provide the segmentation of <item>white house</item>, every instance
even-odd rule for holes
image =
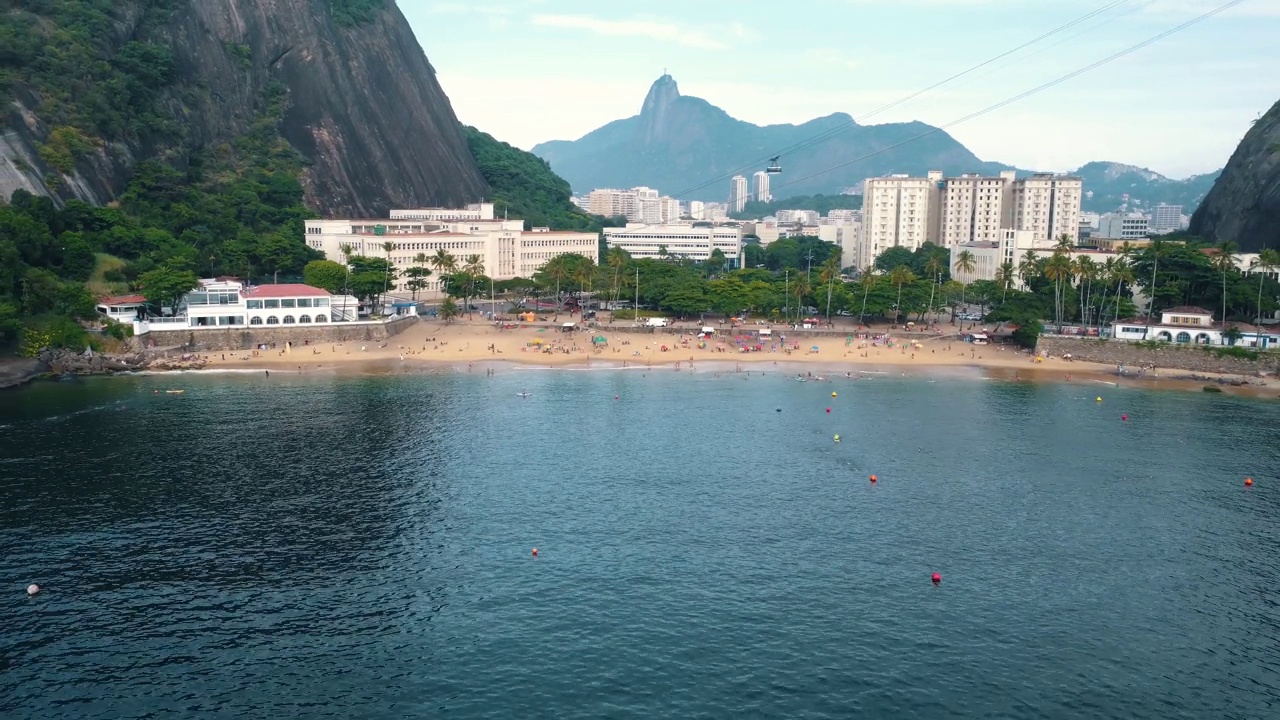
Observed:
[[[1211,311],[1198,307],[1182,306],[1162,311],[1160,323],[1147,326],[1144,318],[1132,318],[1114,322],[1112,328],[1112,337],[1117,340],[1135,342],[1145,340],[1178,344],[1219,345],[1233,345],[1241,347],[1267,348],[1280,346],[1280,334],[1272,333],[1244,323],[1223,323],[1215,322]],[[1239,337],[1233,344],[1227,337],[1227,332],[1233,328],[1239,333]]]
[[[95,306],[96,311],[106,318],[121,323],[130,324],[141,315],[145,315],[145,298],[141,295],[127,295],[123,296],[109,296],[101,298]]]
[[[170,330],[188,328],[237,328],[278,325],[287,326],[327,324],[342,319],[343,311],[334,306],[331,294],[322,289],[302,284],[277,284],[248,287],[235,280],[207,279],[200,281],[200,286],[185,295],[173,317],[155,318],[133,322],[136,335],[155,330]],[[346,313],[348,318],[355,317],[353,308]]]

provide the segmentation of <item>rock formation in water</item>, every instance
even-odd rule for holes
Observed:
[[[391,0],[381,4],[363,0],[360,25],[334,17],[349,0],[122,0],[108,10],[114,34],[103,49],[108,58],[131,40],[168,48],[175,77],[159,94],[160,113],[174,122],[175,132],[94,136],[92,151],[79,151],[69,172],[60,172],[47,161],[53,123],[45,117],[41,88],[19,82],[9,88],[0,143],[0,191],[6,199],[16,188],[104,205],[120,196],[138,162],[155,157],[182,168],[201,153],[252,133],[264,114],[281,113],[280,133],[303,157],[306,166],[300,177],[309,207],[325,215],[383,217],[392,206],[457,205],[482,199],[489,190],[468,150],[462,128],[405,18]],[[162,19],[155,23],[156,7],[164,7]],[[101,12],[85,3],[84,12]]]
[[[1193,216],[1190,231],[1215,242],[1230,241],[1237,243],[1243,252],[1256,252],[1263,248],[1280,248],[1280,102],[1276,102],[1268,112],[1256,121],[1234,152],[1218,180]]]

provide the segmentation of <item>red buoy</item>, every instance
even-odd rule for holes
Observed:
[[[1250,488],[1253,484],[1253,480],[1250,476],[1245,479],[1245,486]]]
[[[538,550],[536,547],[532,549],[532,556],[537,558],[538,554]]]
[[[872,484],[876,483],[878,478],[875,474],[871,474],[869,479]]]
[[[827,407],[826,410],[827,413],[831,413],[831,408],[829,407]]]
[[[935,585],[941,583],[941,577],[940,573],[934,572],[931,578],[932,581]]]
[[[1128,417],[1127,418],[1127,414],[1122,414],[1122,421],[1127,421]]]

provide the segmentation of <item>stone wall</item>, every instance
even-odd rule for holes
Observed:
[[[1037,345],[1037,352],[1044,352],[1054,356],[1070,353],[1074,359],[1111,365],[1123,365],[1134,368],[1145,365],[1198,372],[1249,375],[1280,373],[1280,352],[1262,352],[1259,361],[1230,357],[1221,357],[1200,347],[1180,346],[1172,345],[1158,348],[1142,347],[1123,341],[1041,337]]]
[[[290,327],[278,326],[255,326],[247,328],[183,328],[179,330],[158,330],[153,327],[150,332],[139,336],[134,340],[146,348],[171,348],[185,352],[204,352],[246,350],[255,349],[258,345],[274,343],[279,348],[289,342],[301,347],[304,343],[317,344],[328,344],[344,342],[381,342],[402,332],[417,322],[417,317],[406,317],[383,323],[336,323]]]

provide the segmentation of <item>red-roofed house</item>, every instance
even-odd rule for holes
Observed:
[[[1211,310],[1192,306],[1179,306],[1162,311],[1160,323],[1147,327],[1145,318],[1132,318],[1115,322],[1112,327],[1112,338],[1124,341],[1140,341],[1147,340],[1180,344],[1215,345],[1235,345],[1246,347],[1266,348],[1280,344],[1280,338],[1270,334],[1252,325],[1228,322],[1215,322]]]
[[[186,327],[240,327],[266,325],[311,325],[336,321],[330,314],[331,296],[326,290],[303,284],[276,284],[245,287],[235,281],[202,281],[201,286],[186,295],[183,302]]]

